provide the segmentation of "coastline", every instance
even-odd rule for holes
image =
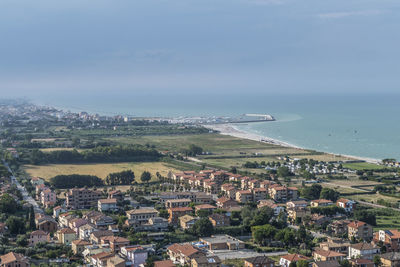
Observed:
[[[211,130],[217,131],[223,135],[227,135],[243,139],[246,139],[259,142],[262,142],[270,144],[275,145],[292,148],[305,150],[309,150],[309,149],[302,147],[297,146],[283,141],[260,135],[240,130],[233,124],[214,124],[212,125],[201,125],[204,127]],[[379,164],[382,160],[370,158],[357,156],[331,153],[330,152],[320,151],[327,154],[339,156],[343,156],[351,159],[356,160],[364,161],[370,163]]]

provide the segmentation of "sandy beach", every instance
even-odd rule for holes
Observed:
[[[202,125],[206,128],[211,129],[218,132],[223,135],[227,135],[239,138],[251,140],[276,145],[293,148],[300,149],[307,149],[286,142],[267,137],[243,131],[236,128],[234,124],[215,124],[211,125]],[[381,162],[381,160],[370,158],[353,156],[349,155],[340,155],[346,157],[347,157],[353,160],[360,160],[368,162],[377,164]],[[323,152],[329,154],[334,154],[327,152]]]

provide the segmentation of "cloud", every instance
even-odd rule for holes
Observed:
[[[362,10],[360,11],[339,12],[335,12],[318,14],[317,17],[323,19],[336,19],[348,17],[361,16],[374,16],[379,15],[385,13],[381,10]]]

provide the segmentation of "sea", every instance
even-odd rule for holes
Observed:
[[[280,95],[235,93],[217,94],[176,94],[162,93],[158,94],[132,93],[118,94],[114,93],[88,94],[83,93],[79,95],[57,94],[30,99],[35,103],[52,106],[73,111],[85,111],[107,115],[153,116],[170,117],[193,116],[234,116],[249,113],[269,114],[275,117],[276,121],[241,124],[234,125],[237,129],[282,141],[300,147],[331,153],[376,159],[393,158],[400,160],[400,94],[284,94]]]

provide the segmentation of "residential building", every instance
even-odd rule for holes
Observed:
[[[18,253],[10,252],[10,253],[0,256],[0,267],[29,267],[30,265],[28,258],[23,255]]]
[[[337,236],[341,236],[348,233],[348,223],[349,225],[351,221],[347,220],[336,220],[338,221],[333,221],[329,226],[329,230],[333,235]]]
[[[344,259],[346,256],[346,254],[341,253],[334,251],[325,250],[319,249],[317,249],[313,251],[313,257],[315,261],[329,261],[336,260],[340,261]]]
[[[251,190],[240,190],[236,192],[236,201],[240,203],[248,203],[253,201],[253,195]]]
[[[42,191],[41,190],[40,197],[40,201],[42,205],[46,208],[48,208],[55,205],[56,203],[56,193],[54,192],[50,189],[46,189]]]
[[[244,260],[244,267],[274,267],[275,265],[275,261],[265,256],[257,256],[255,257],[248,258]]]
[[[380,257],[382,264],[383,267],[399,267],[400,265],[400,252],[390,252],[382,254],[381,253]]]
[[[254,188],[252,189],[253,197],[253,201],[256,202],[260,201],[261,200],[265,200],[267,196],[267,189],[265,188]]]
[[[104,236],[100,238],[101,243],[102,245],[109,244],[112,252],[118,252],[120,251],[122,247],[128,246],[130,243],[130,241],[128,239],[111,235],[109,236]]]
[[[32,232],[31,232],[29,241],[29,245],[31,246],[35,246],[37,243],[42,242],[47,242],[48,240],[48,233],[45,232],[41,230],[37,230]]]
[[[66,212],[66,209],[62,208],[64,207],[58,206],[56,207],[54,207],[53,210],[53,216],[54,218],[58,218],[60,214]]]
[[[310,206],[313,207],[325,207],[330,206],[334,204],[331,200],[323,199],[315,199],[317,200],[313,200],[310,202]]]
[[[168,222],[171,224],[177,225],[179,222],[179,217],[181,217],[185,215],[189,215],[193,213],[193,209],[189,207],[178,207],[176,208],[172,208],[168,209],[169,217]]]
[[[215,250],[239,250],[244,249],[245,245],[246,244],[242,241],[238,239],[228,235],[213,235],[210,237],[206,237],[200,238],[200,242],[201,242],[206,245],[207,245],[208,250],[212,251]]]
[[[89,239],[90,241],[90,234],[95,231],[98,231],[98,229],[92,224],[89,223],[84,225],[79,228],[79,236],[78,234],[79,239],[88,241]]]
[[[346,212],[350,213],[354,210],[356,206],[356,202],[355,201],[342,198],[341,198],[337,200],[336,205],[341,208],[345,209]]]
[[[284,212],[284,207],[277,204],[272,200],[259,200],[258,203],[257,208],[267,207],[271,208],[274,212],[274,216],[278,216],[281,212]]]
[[[345,254],[347,254],[349,250],[350,244],[350,242],[346,241],[342,240],[344,239],[334,238],[328,238],[327,242],[323,242],[319,244],[319,245],[321,249],[329,251],[329,250],[334,251]]]
[[[349,261],[353,267],[376,267],[374,262],[372,260],[366,259],[350,259]]]
[[[341,267],[341,266],[338,260],[331,260],[329,261],[317,261],[312,263],[312,267]]]
[[[368,241],[372,239],[373,235],[373,233],[372,226],[364,222],[360,221],[353,221],[347,225],[348,231],[348,237],[351,241],[352,238]]]
[[[359,258],[368,259],[372,260],[374,256],[380,252],[380,250],[377,246],[370,243],[368,243],[362,242],[364,243],[351,244],[349,248],[349,252],[348,254],[349,258]]]
[[[115,198],[110,198],[106,199],[102,199],[98,200],[98,211],[103,212],[113,212],[118,211],[117,203],[117,199]]]
[[[175,267],[176,265],[170,260],[164,260],[162,261],[155,261],[154,263],[154,267]]]
[[[71,248],[75,255],[81,255],[82,253],[85,249],[85,247],[91,245],[90,243],[84,240],[79,240],[79,239],[77,240],[73,240],[71,244]]]
[[[108,258],[106,263],[106,267],[123,267],[127,266],[127,264],[126,260],[122,258],[118,255],[114,255],[113,257]]]
[[[201,211],[206,211],[210,214],[211,213],[218,208],[214,206],[209,204],[203,204],[195,206],[195,210],[196,214]]]
[[[188,229],[192,228],[196,221],[199,220],[199,217],[195,217],[190,215],[185,215],[181,217],[179,217],[180,227],[183,229]]]
[[[168,208],[183,207],[187,207],[192,201],[189,199],[170,199],[172,200],[167,200],[165,203],[165,207]]]
[[[301,221],[307,216],[311,216],[311,211],[307,208],[292,208],[294,209],[289,209],[287,210],[288,220],[292,222],[296,222]]]
[[[119,203],[123,202],[124,198],[124,194],[119,190],[114,190],[109,192],[108,193],[108,198],[111,199],[116,199],[118,203]]]
[[[293,201],[288,201],[286,204],[287,209],[298,208],[306,208],[308,206],[308,202],[304,200],[291,200]]]
[[[150,231],[154,232],[167,231],[168,229],[168,220],[164,218],[158,217],[153,217],[155,218],[150,218],[147,223],[144,223],[136,225],[132,225],[132,226],[135,230],[136,231]]]
[[[289,255],[282,256],[280,259],[279,265],[283,267],[290,267],[288,266],[292,263],[295,263],[299,261],[310,261],[311,259],[303,255],[299,254],[287,254]]]
[[[88,224],[88,221],[84,219],[80,218],[74,218],[76,219],[72,219],[69,223],[69,228],[70,228],[76,232],[77,236],[79,235],[79,228],[84,225]]]
[[[191,266],[194,267],[220,267],[222,266],[222,262],[220,258],[217,256],[199,256],[201,257],[196,257],[191,260]]]
[[[215,228],[222,227],[230,226],[230,218],[223,214],[215,213],[213,214],[212,214],[208,217],[210,221]]]
[[[189,244],[173,244],[167,248],[167,252],[171,260],[175,263],[182,265],[189,265],[190,267],[192,259],[197,258],[203,256],[205,256],[205,253],[201,251]]]
[[[69,228],[65,228],[58,230],[56,233],[57,238],[59,243],[61,243],[65,245],[69,245],[73,242],[72,241],[77,239],[76,236],[76,232],[73,230]]]
[[[275,185],[271,185],[268,189],[268,193],[271,199],[272,199],[277,202],[286,202],[289,200],[297,200],[298,198],[298,189],[294,187],[291,187],[281,186],[277,184],[273,184]]]
[[[140,246],[129,246],[125,247],[121,247],[121,253],[127,260],[127,265],[135,267],[138,267],[145,264],[148,257],[148,252]]]
[[[130,225],[138,225],[148,223],[148,221],[151,217],[152,218],[158,217],[159,212],[156,209],[152,208],[144,208],[142,209],[135,209],[127,211],[126,214],[128,218],[127,222],[129,226]]]
[[[110,230],[102,230],[100,231],[95,231],[90,234],[90,237],[89,242],[91,242],[93,244],[100,244],[101,242],[101,237],[108,236],[112,236],[113,234],[114,233]]]
[[[42,178],[36,177],[32,177],[31,180],[31,184],[35,187],[38,185],[44,185],[44,180]]]
[[[42,216],[35,219],[36,228],[39,230],[41,230],[47,233],[54,233],[58,228],[57,223],[52,217],[48,216]]]
[[[102,193],[99,191],[95,190],[91,190],[83,188],[79,189],[75,188],[69,190],[66,196],[66,204],[68,208],[73,209],[89,209],[97,206],[97,201],[102,198]]]
[[[386,252],[400,252],[400,231],[399,231],[395,229],[391,230],[379,230],[378,232],[374,233],[374,235],[373,239],[374,243],[379,243],[380,241],[385,248],[386,248]]]
[[[223,197],[217,199],[217,207],[222,209],[231,207],[235,206],[234,207],[238,206],[238,203],[230,198],[226,197],[223,196]]]

